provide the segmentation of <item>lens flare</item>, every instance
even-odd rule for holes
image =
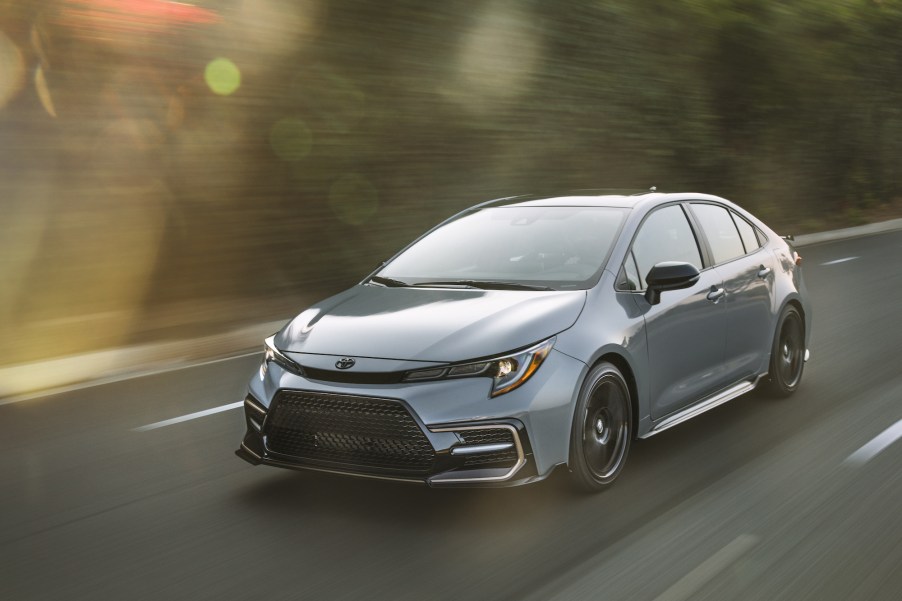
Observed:
[[[0,30],[0,108],[4,107],[18,92],[22,86],[24,78],[24,64],[22,55],[18,47]]]
[[[224,58],[216,58],[206,66],[204,77],[207,84],[213,92],[219,95],[227,96],[232,94],[241,86],[241,74],[239,69],[231,60]]]
[[[38,94],[39,99],[43,107],[48,114],[53,117],[57,117],[56,111],[50,91],[44,74],[43,67],[39,65],[35,71],[34,78],[35,88]]]
[[[445,95],[472,111],[481,113],[506,107],[509,101],[526,92],[530,84],[532,74],[538,69],[544,51],[541,32],[534,24],[528,11],[524,11],[520,4],[506,0],[496,0],[489,3],[475,21],[474,25],[461,39],[457,63],[456,83],[441,90]]]

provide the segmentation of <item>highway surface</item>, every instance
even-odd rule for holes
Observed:
[[[755,392],[634,446],[622,477],[611,490],[593,497],[571,493],[563,473],[537,485],[504,490],[432,490],[424,487],[250,466],[233,455],[245,426],[239,409],[230,409],[149,429],[142,427],[239,401],[260,357],[247,356],[0,406],[0,596],[1,600],[342,599],[463,599],[812,600],[902,600],[902,257],[902,231],[802,248],[815,313],[811,355],[800,391],[789,400],[773,400]]]

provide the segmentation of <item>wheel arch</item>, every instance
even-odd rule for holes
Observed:
[[[806,313],[804,307],[801,302],[799,298],[794,297],[787,300],[787,301],[784,305],[783,310],[787,306],[792,306],[799,312],[802,319],[803,327],[804,325],[807,331],[806,320]],[[781,313],[782,315],[782,308]]]
[[[629,393],[631,408],[633,416],[631,427],[631,435],[633,439],[637,439],[639,417],[638,396],[638,390],[634,371],[627,358],[619,353],[609,351],[597,358],[595,362],[589,367],[591,369],[602,363],[606,362],[615,366],[621,373],[626,381]]]
[[[803,302],[800,298],[790,297],[783,303],[777,316],[777,320],[774,330],[774,336],[770,351],[768,355],[767,372],[768,377],[765,383],[766,387],[774,397],[789,397],[799,385],[804,368],[805,359],[801,359],[797,374],[793,376],[793,383],[785,383],[779,368],[774,364],[777,360],[778,344],[782,344],[781,340],[784,316],[789,313],[789,308],[793,309],[797,315],[797,319],[802,330],[802,336],[800,353],[804,352],[807,347],[809,327]]]
[[[786,298],[775,315],[774,330],[778,326],[780,318],[787,307],[791,306],[799,312],[804,330],[803,335],[807,347],[810,321],[801,298],[796,293]]]
[[[802,320],[803,328],[803,337],[807,347],[808,331],[808,324],[804,307],[801,299],[797,294],[792,294],[787,296],[779,306],[777,311],[773,315],[771,344],[767,350],[766,359],[760,373],[766,374],[769,370],[773,346],[773,342],[778,334],[778,329],[780,324],[780,320],[787,307],[791,306],[798,311]]]

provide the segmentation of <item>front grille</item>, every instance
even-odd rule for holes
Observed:
[[[267,446],[272,452],[309,461],[334,463],[351,468],[369,468],[386,469],[407,473],[427,473],[434,463],[434,451],[429,441],[404,405],[400,402],[387,399],[298,391],[281,391],[276,396],[266,423]]]
[[[459,433],[466,445],[474,445],[504,443],[514,443],[513,433],[508,429],[502,428],[466,430]],[[473,455],[467,455],[464,461],[464,466],[469,467],[497,463],[506,463],[515,462],[518,458],[516,446],[505,450]]]
[[[400,383],[403,379],[405,372],[357,372],[349,371],[347,372],[313,368],[304,366],[305,374],[308,378],[316,380],[341,383],[372,384],[389,384]]]

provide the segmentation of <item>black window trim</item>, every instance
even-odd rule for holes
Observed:
[[[740,239],[745,250],[746,251],[744,256],[748,256],[760,250],[763,246],[757,232],[758,228],[735,211],[728,208],[728,210],[733,220],[739,234]],[[737,219],[740,219],[744,222],[751,228],[758,246],[754,250],[750,251],[745,248],[745,241],[738,227]]]
[[[631,261],[636,274],[638,278],[638,283],[640,287],[643,282],[644,278],[639,270],[638,263],[635,258],[635,256],[632,247],[628,250],[628,255],[625,261],[627,260]]]
[[[691,205],[697,201],[689,200],[681,203],[688,218],[701,251],[703,263],[703,271],[715,267],[713,252],[699,220],[691,208]],[[715,203],[707,203],[710,204],[717,204]]]
[[[735,207],[726,207],[732,212],[751,225],[755,231],[758,238],[759,248],[764,248],[771,240],[765,231],[766,227],[763,228],[757,224],[762,223],[758,218],[744,210],[742,207],[737,206]]]
[[[641,285],[643,279],[639,271],[638,266],[633,253],[632,248],[629,248],[619,270],[617,272],[614,285],[615,291],[624,292],[637,292],[641,290],[639,288],[633,289],[621,287],[624,282],[629,280],[627,270],[627,265],[630,261],[638,278],[637,285]]]
[[[763,248],[769,244],[770,239],[767,235],[762,229],[757,226],[753,224],[753,227],[759,240],[760,245],[758,249]]]

